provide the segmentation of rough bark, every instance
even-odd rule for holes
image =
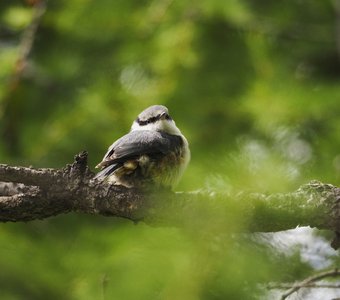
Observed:
[[[83,152],[76,156],[74,163],[61,169],[40,169],[0,165],[0,181],[4,182],[0,186],[0,221],[28,221],[36,219],[42,219],[64,213],[77,212],[127,218],[136,222],[142,219],[147,223],[153,225],[180,226],[205,226],[206,222],[219,222],[223,219],[231,219],[236,211],[239,218],[238,228],[242,228],[246,231],[270,232],[290,229],[299,226],[308,226],[340,232],[340,189],[332,185],[314,181],[302,186],[296,191],[291,193],[266,195],[254,193],[239,193],[235,195],[205,191],[181,193],[175,193],[163,190],[153,191],[144,191],[112,185],[92,179],[94,175],[87,166],[87,153]],[[333,247],[338,248],[338,239],[333,240]]]

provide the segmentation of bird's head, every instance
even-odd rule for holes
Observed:
[[[170,116],[168,110],[165,106],[159,105],[155,105],[149,107],[140,113],[137,118],[132,124],[131,131],[138,130],[146,130],[161,131],[165,132],[169,134],[177,135],[181,135],[180,131],[173,120]]]

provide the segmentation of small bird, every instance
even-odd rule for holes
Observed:
[[[95,168],[103,168],[94,178],[106,181],[116,185],[122,185],[129,188],[133,187],[142,188],[149,187],[168,188],[172,189],[178,182],[190,160],[190,152],[187,140],[178,128],[173,120],[170,116],[167,107],[160,105],[155,105],[149,107],[139,114],[137,118],[133,123],[130,132],[117,140],[110,146],[102,161]]]

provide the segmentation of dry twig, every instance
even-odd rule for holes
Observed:
[[[319,287],[317,286],[313,286],[313,283],[321,280],[325,278],[333,277],[337,277],[340,276],[340,271],[337,269],[333,269],[335,270],[331,270],[320,273],[307,278],[304,280],[298,283],[294,284],[294,286],[281,296],[281,300],[285,300],[286,299],[292,294],[302,288],[315,287]]]

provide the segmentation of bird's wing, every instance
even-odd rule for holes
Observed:
[[[165,155],[170,152],[175,150],[178,147],[182,145],[182,139],[180,136],[170,135],[162,132],[150,131],[144,130],[146,131],[133,131],[125,135],[119,139],[110,146],[101,163],[96,167],[100,167],[104,168],[110,165],[117,164],[121,163],[144,154],[155,155]]]

